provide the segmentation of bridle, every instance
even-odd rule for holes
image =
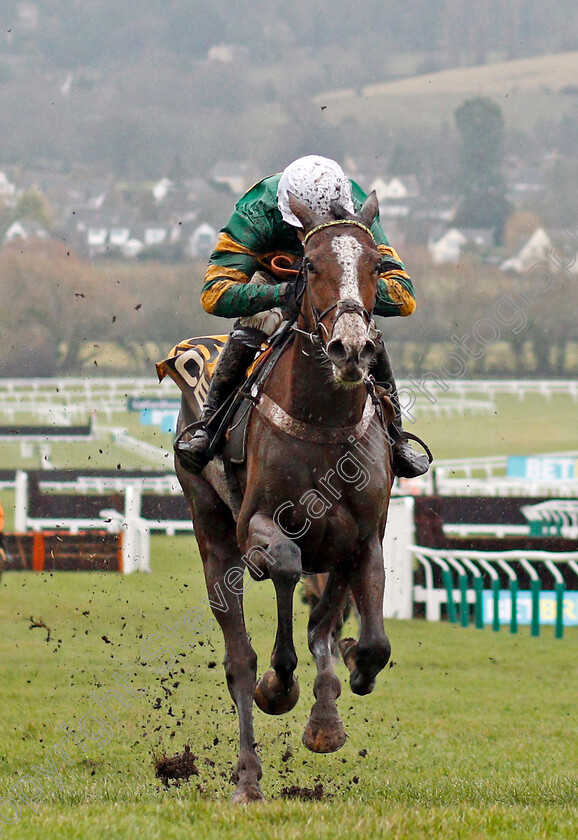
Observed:
[[[371,315],[360,302],[353,299],[340,299],[320,312],[316,308],[311,299],[308,288],[308,275],[305,257],[296,279],[297,289],[295,298],[300,314],[302,311],[301,306],[305,299],[309,306],[314,327],[312,332],[305,331],[293,324],[292,330],[305,336],[318,348],[327,354],[327,345],[332,339],[336,324],[341,317],[346,314],[356,314],[363,318],[369,331],[372,320]],[[308,231],[303,240],[304,247],[315,234],[330,227],[347,225],[354,226],[361,229],[373,239],[373,235],[369,227],[359,221],[350,219],[328,221],[320,224]],[[323,320],[332,310],[338,310],[330,334],[323,322]]]

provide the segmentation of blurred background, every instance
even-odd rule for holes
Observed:
[[[506,329],[479,360],[473,360],[467,375],[569,377],[578,371],[578,332],[572,312],[577,302],[574,268],[578,234],[578,16],[572,0],[411,0],[404,4],[375,0],[354,4],[341,0],[251,0],[247,2],[184,0],[77,0],[73,2],[0,0],[0,340],[0,377],[45,376],[73,373],[154,373],[153,363],[180,339],[203,331],[222,332],[228,327],[201,312],[199,294],[207,257],[237,198],[258,179],[279,170],[296,157],[313,152],[336,158],[364,189],[377,189],[384,228],[415,280],[418,309],[410,322],[396,318],[382,324],[401,376],[434,368],[450,347],[451,333],[468,331],[542,259],[557,276],[547,304],[534,308],[521,335]],[[563,272],[547,260],[552,248],[571,250]]]

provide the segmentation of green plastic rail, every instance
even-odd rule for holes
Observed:
[[[468,590],[468,578],[467,574],[460,574],[459,577],[460,601],[460,622],[462,627],[468,627],[469,623],[469,610],[467,598]]]
[[[473,577],[473,583],[475,594],[475,605],[474,609],[475,625],[476,629],[484,629],[483,589],[483,579],[480,574]]]
[[[455,624],[457,623],[455,604],[453,598],[453,583],[451,571],[445,568],[442,572],[442,578],[447,594],[447,601],[448,619],[450,623]]]
[[[556,613],[555,638],[559,639],[563,638],[564,632],[563,614],[564,602],[565,587],[564,583],[557,582],[555,585],[556,601]]]
[[[512,578],[509,585],[511,596],[511,609],[510,632],[515,635],[518,631],[517,604],[517,598],[519,587],[517,578]]]
[[[493,604],[493,617],[492,628],[494,632],[498,632],[500,628],[499,606],[501,583],[498,577],[492,580]]]

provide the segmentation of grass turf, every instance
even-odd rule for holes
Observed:
[[[220,631],[211,628],[194,637],[182,629],[187,608],[206,609],[200,562],[191,537],[154,537],[152,544],[153,575],[7,573],[0,588],[3,733],[0,772],[0,795],[14,798],[13,787],[24,775],[40,781],[41,789],[24,780],[19,791],[38,801],[34,809],[22,803],[18,823],[4,826],[5,838],[184,838],[324,838],[347,836],[398,838],[574,838],[576,821],[575,692],[576,630],[567,630],[564,640],[555,640],[550,627],[536,640],[525,627],[517,636],[422,622],[387,622],[393,647],[392,666],[380,675],[375,692],[365,699],[351,695],[344,666],[337,666],[344,688],[338,705],[349,737],[342,751],[328,756],[313,756],[299,741],[312,703],[313,666],[305,642],[306,609],[296,598],[296,632],[301,698],[295,710],[281,718],[270,718],[256,710],[256,731],[264,766],[266,804],[236,809],[229,805],[230,777],[236,757],[237,725],[222,673],[223,646]],[[247,594],[248,623],[263,673],[273,644],[275,607],[270,583],[255,584]],[[200,774],[181,787],[165,790],[154,775],[153,755],[180,751],[187,742],[192,748]],[[114,673],[130,676],[130,707],[111,702],[112,715],[97,704],[115,684]],[[175,662],[143,661],[142,644],[155,651],[166,645],[166,629],[178,624],[183,643],[167,655]],[[54,752],[67,727],[78,735],[82,723],[93,737],[82,746],[64,740],[71,765]],[[311,789],[322,784],[322,800],[311,802],[284,799],[282,789],[294,786]],[[32,769],[49,767],[51,755],[61,783]],[[0,815],[17,816],[7,800],[0,800]]]
[[[495,400],[495,410],[493,414],[437,417],[416,410],[416,423],[404,420],[404,428],[422,437],[428,443],[436,459],[455,459],[473,457],[507,455],[527,455],[560,451],[570,451],[578,449],[578,404],[568,395],[555,395],[549,400],[541,396],[527,397],[522,401],[515,396],[498,395]],[[440,399],[445,395],[441,392]]]

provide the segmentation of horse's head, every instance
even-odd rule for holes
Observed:
[[[369,228],[377,215],[378,207],[376,195],[373,191],[355,216],[334,203],[330,217],[319,217],[293,195],[289,197],[291,210],[302,223],[304,252],[303,267],[305,287],[301,308],[302,325],[316,335],[330,362],[335,382],[345,387],[359,385],[368,375],[369,366],[375,355],[376,348],[370,334],[371,314],[375,305],[381,257]]]

